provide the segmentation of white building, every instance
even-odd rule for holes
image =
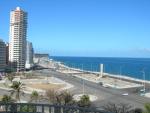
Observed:
[[[0,39],[0,71],[4,71],[6,64],[6,46],[4,42]]]
[[[34,54],[32,43],[28,41],[27,40],[26,51],[26,63],[25,67],[28,69],[32,67],[33,65],[33,52]]]
[[[10,38],[9,43],[10,41],[9,50],[9,61],[14,63],[14,62],[16,63],[16,67],[18,71],[23,70],[25,69],[26,53],[26,43],[27,27],[27,13],[22,10],[18,7],[16,9],[11,11],[10,16]]]

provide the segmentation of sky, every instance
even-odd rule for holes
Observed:
[[[28,22],[27,39],[32,42],[34,46],[35,52],[48,53],[53,56],[72,56],[111,57],[143,57],[150,58],[150,0],[0,0],[0,38],[7,42],[9,41],[9,29],[10,11],[14,9],[18,6],[25,11],[28,12]]]

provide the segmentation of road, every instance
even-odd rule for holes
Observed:
[[[85,93],[94,95],[98,97],[98,100],[93,103],[98,107],[99,107],[103,106],[109,102],[120,103],[126,103],[131,105],[136,108],[143,108],[145,103],[149,103],[150,102],[150,98],[143,97],[135,94],[130,93],[128,94],[130,95],[126,96],[121,95],[128,92],[124,90],[123,90],[108,88],[103,87],[98,84],[84,80],[84,84]],[[80,79],[67,74],[64,74],[57,72],[49,70],[48,70],[41,71],[41,73],[46,76],[53,76],[61,79],[69,83],[74,85],[74,88],[70,89],[70,91],[74,94],[79,94],[83,93],[83,80]]]
[[[121,95],[128,92],[124,90],[123,90],[108,88],[103,87],[98,84],[84,80],[84,84],[85,94],[90,94],[94,95],[98,97],[97,101],[96,101],[93,103],[97,106],[95,107],[101,107],[110,102],[117,103],[124,103],[129,104],[133,106],[133,108],[143,108],[145,103],[149,103],[150,102],[150,98],[143,97],[136,94],[131,93],[130,92],[128,96],[125,96]],[[68,74],[64,74],[54,71],[47,69],[46,70],[36,71],[33,73],[39,73],[43,75],[44,76],[53,76],[65,81],[75,86],[74,87],[68,90],[72,93],[75,94],[82,94],[83,92],[83,80],[82,80],[79,78],[74,77]],[[1,88],[0,93],[0,95],[8,94],[8,91],[2,90]],[[24,97],[22,97],[23,100],[27,100],[28,101],[30,97],[27,93]]]

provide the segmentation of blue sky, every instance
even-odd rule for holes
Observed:
[[[34,47],[36,52],[47,52],[51,55],[64,56],[84,56],[117,57],[150,57],[150,0],[0,0],[0,37],[5,41],[9,41],[9,12],[19,6],[24,10],[28,12],[28,32],[27,37],[29,41],[33,42]]]

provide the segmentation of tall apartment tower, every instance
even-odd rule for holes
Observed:
[[[17,71],[20,71],[25,69],[26,53],[26,44],[27,28],[27,13],[20,9],[20,7],[15,8],[17,9],[11,11],[10,14],[10,32],[9,49],[9,61],[13,63],[16,63],[16,67]]]
[[[4,42],[0,39],[0,72],[5,70],[6,62],[6,46]]]

